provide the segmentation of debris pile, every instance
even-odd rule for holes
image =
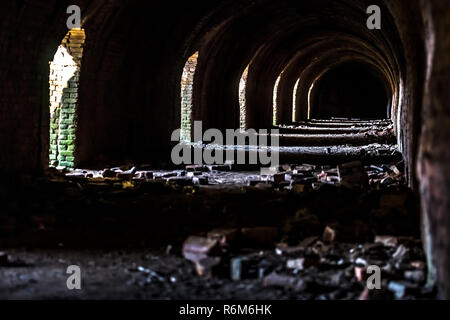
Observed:
[[[374,243],[358,244],[335,241],[335,230],[328,226],[324,231],[322,237],[308,237],[295,246],[290,246],[286,243],[277,241],[276,231],[269,228],[262,228],[215,230],[208,233],[206,237],[188,237],[183,246],[183,256],[195,264],[197,275],[201,277],[227,279],[231,281],[257,281],[265,288],[281,288],[291,293],[293,297],[301,299],[318,299],[322,300],[345,299],[377,300],[382,299],[427,299],[433,297],[434,291],[425,287],[426,264],[420,241],[410,237],[376,236]],[[247,238],[248,233],[252,234],[251,241]],[[268,248],[270,238],[272,249]],[[262,244],[267,249],[261,249]]]
[[[221,165],[193,165],[187,166],[183,169],[173,170],[148,170],[149,165],[140,167],[130,165],[105,169],[100,171],[79,169],[73,170],[68,170],[64,168],[53,168],[48,172],[53,181],[60,182],[67,180],[83,185],[87,184],[103,187],[112,186],[117,189],[133,189],[152,182],[168,184],[175,187],[193,187],[197,188],[230,186],[239,187],[246,186],[259,189],[299,193],[317,190],[325,186],[330,186],[352,188],[373,188],[378,189],[403,185],[405,181],[403,172],[404,168],[403,162],[385,165],[375,165],[365,166],[359,161],[342,164],[336,167],[305,164],[299,165],[282,165],[271,169],[272,174],[262,175],[257,171],[240,171],[231,164]]]
[[[361,162],[351,162],[335,166],[304,164],[290,164],[278,166],[270,175],[262,175],[257,171],[239,171],[231,164],[220,166],[195,165],[175,170],[155,170],[148,166],[129,165],[101,170],[70,170],[63,168],[50,168],[49,177],[10,201],[4,215],[0,233],[15,239],[47,239],[51,245],[68,246],[71,239],[77,246],[84,241],[89,245],[102,241],[122,244],[127,241],[135,247],[147,247],[157,240],[174,244],[167,251],[167,256],[175,256],[185,264],[175,273],[171,274],[147,264],[136,265],[128,269],[148,284],[166,286],[192,281],[203,281],[211,285],[216,283],[242,288],[247,286],[272,292],[286,292],[293,299],[402,299],[431,297],[433,292],[425,288],[427,270],[420,242],[400,235],[419,235],[414,231],[418,225],[409,188],[404,186],[403,162],[380,165],[365,165]],[[377,266],[381,271],[381,290],[367,290],[371,266]],[[0,267],[17,267],[21,263],[0,252]],[[32,227],[31,235],[17,237],[17,230],[24,233],[29,223]],[[16,214],[21,211],[34,213],[29,219]]]

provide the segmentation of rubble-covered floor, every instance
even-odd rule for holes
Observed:
[[[260,176],[258,171],[236,171],[230,166],[192,166],[177,170],[158,170],[145,166],[134,167],[130,165],[102,170],[50,170],[47,178],[21,177],[21,183],[1,190],[0,243],[0,297],[14,299],[28,298],[161,299],[343,299],[376,298],[426,299],[433,298],[433,291],[425,288],[426,267],[420,241],[418,210],[414,195],[404,184],[402,163],[369,165],[353,162],[341,166],[285,165],[278,168],[279,172],[269,176]],[[80,293],[66,290],[66,268],[73,264],[82,266],[84,288]],[[382,268],[382,290],[366,292],[364,283],[365,268],[374,264]]]
[[[433,299],[434,292],[424,287],[425,268],[424,257],[419,243],[410,240],[407,244],[396,247],[385,247],[379,244],[369,244],[363,245],[340,243],[329,245],[318,242],[306,248],[296,248],[290,251],[272,250],[251,250],[234,254],[239,258],[247,257],[249,262],[243,270],[242,280],[236,281],[231,280],[229,262],[224,261],[212,278],[198,277],[194,265],[178,254],[168,254],[163,250],[123,250],[93,251],[53,250],[9,250],[9,263],[0,262],[0,299],[188,299],[240,299],[244,300],[321,299]],[[382,290],[366,291],[365,280],[357,281],[365,263],[377,263],[382,265]],[[69,265],[81,266],[82,290],[71,291],[67,289],[66,282],[69,275],[65,273]],[[298,259],[306,255],[319,259],[303,270],[287,269],[288,261]]]

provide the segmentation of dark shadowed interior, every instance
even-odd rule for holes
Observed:
[[[450,13],[448,0],[202,0],[181,2],[137,0],[0,0],[0,298],[211,299],[411,299],[450,299],[450,89]],[[240,163],[224,160],[217,163],[175,163],[173,153],[175,146],[185,146],[191,152],[241,150],[244,155],[266,155],[268,149],[279,155],[279,163]],[[277,141],[278,146],[259,148],[248,146],[210,145],[200,134],[210,129],[224,134],[228,128],[242,134],[257,131],[256,138]],[[88,290],[78,292],[66,290],[66,269],[69,263],[82,265]],[[366,285],[367,268],[374,263],[383,270],[382,290],[372,291]],[[76,4],[81,10],[81,28],[67,29],[67,8]],[[367,8],[372,5],[380,7],[381,30],[369,30]],[[200,122],[203,132],[196,136],[194,124]]]
[[[324,74],[315,84],[311,93],[310,108],[310,118],[315,119],[348,118],[369,120],[367,119],[387,119],[390,106],[388,102],[388,93],[386,90],[387,85],[369,69],[360,64],[346,64],[338,66]]]

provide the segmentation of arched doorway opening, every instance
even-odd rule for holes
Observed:
[[[50,166],[62,166],[72,168],[75,166],[75,153],[76,111],[78,100],[78,94],[80,71],[85,39],[85,33],[83,29],[72,29],[67,34],[63,40],[50,64],[50,76],[49,80],[50,92],[50,145],[49,156]]]
[[[198,59],[199,54],[200,53],[196,52],[188,59],[183,69],[181,81],[181,127],[180,140],[186,142],[191,142],[191,130],[193,119],[193,96],[194,78],[196,70]]]
[[[386,86],[373,71],[361,64],[355,63],[345,63],[327,72],[319,79],[314,84],[311,90],[310,101],[310,118],[315,119],[345,118],[354,119],[388,119],[389,113],[390,101]]]

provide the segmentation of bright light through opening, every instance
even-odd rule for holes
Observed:
[[[277,102],[278,92],[278,88],[283,72],[282,72],[277,79],[275,83],[273,94],[273,124],[275,127],[278,123],[278,107]]]
[[[180,141],[187,142],[191,142],[191,128],[193,120],[193,98],[194,78],[196,70],[199,53],[197,51],[188,59],[183,69],[181,81],[181,128]]]
[[[296,123],[295,122],[297,121],[296,114],[296,110],[297,92],[300,81],[300,77],[296,82],[294,88],[293,94],[292,115],[292,122]]]
[[[239,96],[240,116],[240,127],[241,131],[244,131],[246,126],[246,85],[248,76],[249,66],[249,64],[244,71],[241,77],[239,85]]]
[[[76,121],[76,110],[78,99],[79,76],[85,38],[85,33],[83,29],[72,29],[67,34],[58,48],[50,65],[49,87],[50,95],[49,109],[50,115],[50,136],[49,161],[51,166],[61,166],[71,168],[75,167],[75,143]]]

